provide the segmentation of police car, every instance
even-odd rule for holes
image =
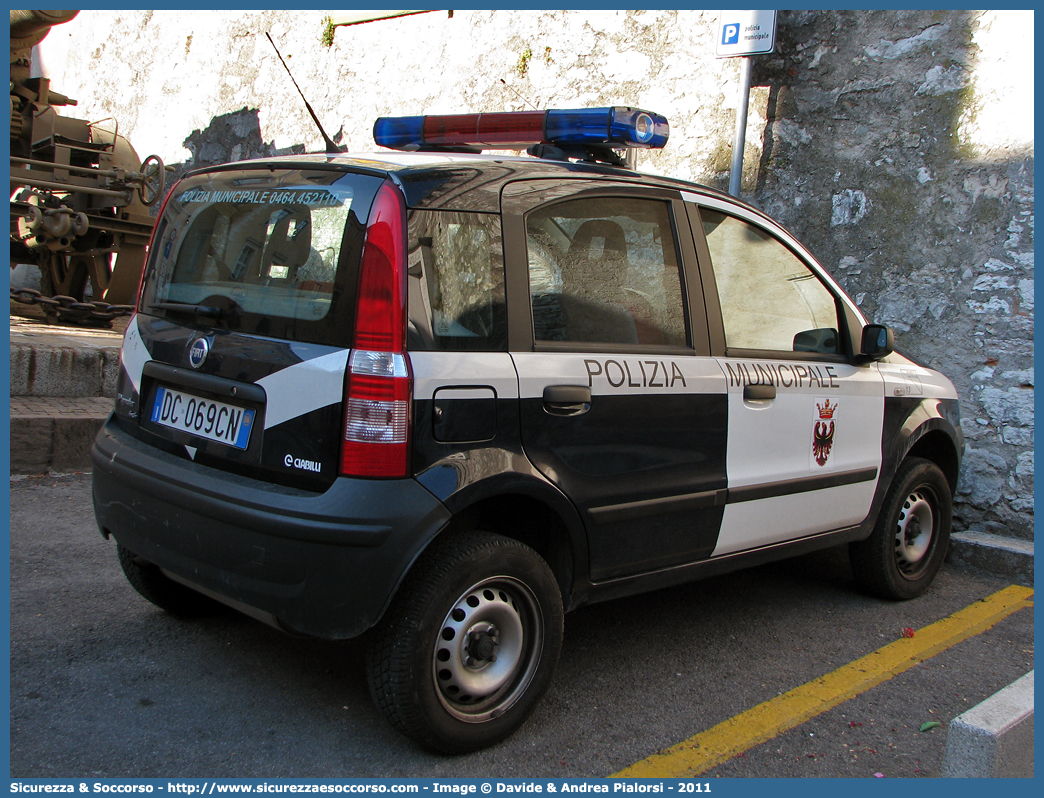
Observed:
[[[368,633],[371,694],[393,725],[423,745],[445,753],[472,750],[503,739],[521,724],[547,689],[562,645],[563,611],[835,545],[848,544],[857,581],[879,596],[906,600],[926,590],[944,560],[962,445],[956,392],[947,378],[894,352],[891,330],[870,322],[795,237],[758,210],[716,190],[629,170],[620,151],[665,145],[668,120],[647,111],[614,108],[379,119],[374,127],[379,154],[284,156],[212,167],[190,173],[170,192],[157,223],[137,306],[126,332],[115,410],[93,443],[94,506],[101,533],[115,538],[125,576],[144,597],[174,614],[204,613],[216,599],[293,634],[340,640]],[[476,151],[528,149],[522,157]]]

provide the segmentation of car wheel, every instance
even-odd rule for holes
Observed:
[[[367,658],[370,690],[379,708],[397,729],[427,748],[444,753],[461,753],[489,746],[508,736],[524,722],[549,687],[561,648],[563,613],[560,590],[548,565],[534,550],[516,541],[488,533],[471,531],[436,539],[414,567],[372,638]]]
[[[137,592],[153,604],[174,615],[185,617],[201,617],[215,614],[223,607],[220,603],[168,578],[162,572],[158,566],[145,560],[121,545],[117,543],[117,551],[120,564],[127,579]]]
[[[857,581],[870,592],[889,599],[910,599],[922,594],[932,582],[944,559],[949,540],[952,517],[952,497],[949,485],[941,470],[934,463],[920,458],[907,458],[899,468],[887,493],[874,529],[869,538],[850,546],[850,558]]]

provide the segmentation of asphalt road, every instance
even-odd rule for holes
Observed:
[[[11,480],[11,777],[600,777],[611,773],[894,641],[904,627],[921,628],[1009,585],[1001,579],[946,567],[926,597],[896,604],[865,597],[854,588],[844,550],[811,555],[648,595],[583,608],[567,616],[563,654],[553,687],[530,721],[514,737],[487,751],[449,759],[424,752],[389,728],[371,702],[365,685],[363,645],[294,639],[231,611],[199,622],[174,619],[141,599],[125,581],[116,560],[114,543],[100,538],[91,513],[89,475]],[[1033,668],[1033,622],[1030,608],[833,709],[731,760],[702,777],[916,777],[939,775],[948,721]],[[932,719],[943,725],[925,733],[918,729]]]

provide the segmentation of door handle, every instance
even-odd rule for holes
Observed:
[[[543,391],[543,405],[546,412],[553,415],[564,416],[575,416],[585,413],[590,409],[592,397],[590,388],[585,386],[555,385],[545,387]]]
[[[776,388],[772,385],[745,385],[743,392],[743,397],[744,401],[764,401],[776,399]]]

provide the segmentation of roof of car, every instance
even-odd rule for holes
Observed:
[[[679,180],[596,163],[553,160],[528,156],[439,152],[409,152],[386,150],[372,153],[305,154],[282,156],[212,166],[193,171],[189,175],[233,169],[305,167],[338,168],[390,175],[402,189],[409,207],[465,211],[496,212],[500,211],[500,192],[506,182],[519,179],[575,177],[622,182],[692,191],[723,197],[729,196],[715,189]]]

